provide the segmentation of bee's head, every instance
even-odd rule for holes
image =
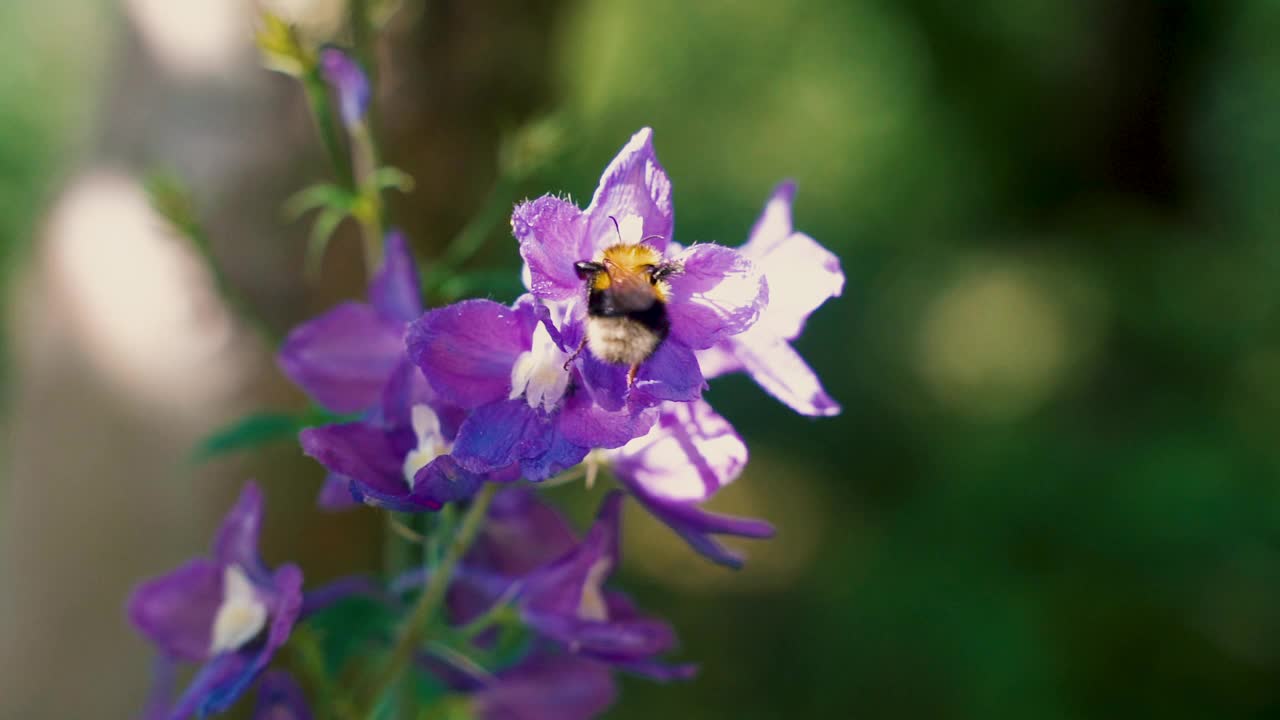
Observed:
[[[660,252],[648,245],[641,244],[618,244],[605,249],[596,260],[575,262],[575,270],[579,277],[588,283],[590,291],[610,294],[622,304],[631,307],[646,307],[656,301],[665,301],[669,289],[664,279],[675,272],[675,266],[665,262]]]

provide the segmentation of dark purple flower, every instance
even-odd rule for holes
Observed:
[[[469,300],[429,312],[410,325],[407,341],[409,355],[443,401],[471,412],[459,430],[451,454],[461,468],[481,474],[518,463],[524,478],[540,481],[581,462],[592,447],[618,447],[647,430],[655,415],[651,412],[621,408],[607,410],[599,405],[575,365],[566,365],[571,356],[561,344],[565,332],[578,332],[571,326],[557,325],[547,309],[526,294],[510,308],[488,300]]]
[[[381,407],[358,421],[308,428],[298,435],[304,453],[316,459],[330,471],[320,495],[322,505],[341,508],[345,505],[336,499],[343,489],[357,502],[403,512],[417,512],[440,509],[444,503],[469,498],[486,479],[483,475],[466,470],[449,454],[462,417],[458,410],[442,402],[412,365],[405,364],[400,367],[401,379],[390,382]]]
[[[296,565],[285,565],[272,572],[259,559],[257,547],[263,509],[262,495],[255,483],[248,483],[218,531],[211,557],[192,560],[172,572],[139,584],[127,604],[130,621],[169,659],[203,664],[187,689],[167,714],[170,719],[220,712],[230,707],[268,665],[275,651],[286,643],[302,604],[302,573]]]
[[[328,411],[345,414],[366,411],[381,402],[389,383],[407,364],[404,349],[404,334],[407,323],[420,315],[423,311],[418,273],[404,236],[394,230],[386,236],[384,264],[369,286],[369,303],[347,302],[293,329],[284,341],[278,355],[278,362],[285,375]]]
[[[826,393],[816,375],[789,343],[800,335],[808,316],[827,300],[843,293],[844,277],[838,258],[810,237],[793,229],[791,208],[796,188],[790,181],[778,185],[740,252],[765,271],[771,291],[771,301],[756,323],[746,332],[720,341],[714,347],[700,351],[697,356],[706,378],[743,369],[769,393],[801,414],[813,416],[828,416],[840,413],[840,406]]]
[[[260,684],[252,720],[312,720],[312,714],[301,689],[288,673],[277,670],[270,670],[264,676]]]
[[[720,564],[737,568],[743,564],[741,556],[717,542],[712,535],[731,535],[753,538],[771,538],[775,529],[763,521],[719,515],[703,511],[698,505],[738,477],[747,461],[747,449],[730,424],[702,400],[689,403],[668,403],[650,432],[609,453],[614,474],[648,511],[674,530],[699,553]]]
[[[471,708],[477,720],[589,720],[604,712],[616,699],[617,690],[609,668],[597,662],[569,655],[535,652],[520,663],[497,674],[494,682],[475,691],[471,696]]]
[[[606,169],[589,207],[584,212],[569,201],[548,195],[516,206],[511,223],[527,268],[528,285],[535,296],[549,302],[567,303],[576,321],[586,311],[587,283],[578,275],[578,262],[608,263],[613,256],[605,251],[644,255],[643,267],[664,267],[663,280],[654,283],[664,301],[665,317],[670,330],[654,352],[637,368],[629,399],[634,404],[652,405],[665,400],[685,401],[699,398],[704,382],[693,351],[705,349],[750,328],[770,300],[766,280],[750,259],[732,249],[704,243],[682,248],[670,242],[673,220],[670,183],[655,154],[649,127],[635,134]],[[584,353],[584,365],[599,364],[605,367],[583,370],[592,386],[626,389],[628,366],[605,363],[592,353]],[[609,408],[617,401],[596,399]],[[606,383],[599,379],[613,375]]]
[[[370,100],[371,93],[367,76],[356,61],[347,53],[339,49],[330,47],[321,52],[320,65],[326,81],[337,96],[341,118],[346,128],[353,128],[363,122]]]
[[[519,595],[520,615],[530,627],[573,653],[603,661],[628,671],[661,680],[690,677],[697,670],[692,666],[668,666],[656,658],[676,645],[675,633],[666,622],[640,614],[624,595],[604,589],[604,584],[620,562],[620,519],[623,494],[615,491],[604,499],[596,521],[580,543],[562,556],[526,575],[521,583]]]

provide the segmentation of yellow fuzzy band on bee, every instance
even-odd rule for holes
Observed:
[[[663,263],[663,258],[660,252],[649,245],[620,243],[607,248],[599,254],[596,261],[604,265],[605,271],[596,274],[591,281],[591,290],[596,291],[605,291],[616,285],[625,286],[631,284],[650,283],[649,271]],[[653,291],[658,300],[665,301],[669,293],[670,287],[664,280],[653,285]]]

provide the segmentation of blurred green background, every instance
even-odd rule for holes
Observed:
[[[564,191],[585,204],[604,165],[637,127],[653,125],[659,157],[673,180],[677,239],[741,243],[775,182],[797,179],[796,226],[840,254],[848,280],[844,296],[818,311],[798,344],[845,412],[818,422],[795,416],[741,377],[716,381],[708,398],[750,442],[751,466],[712,508],[762,516],[780,527],[776,540],[748,545],[748,568],[736,574],[702,562],[638,512],[632,512],[623,584],[679,628],[685,657],[704,665],[696,683],[662,686],[628,680],[612,718],[1280,718],[1280,36],[1280,4],[1267,0],[1181,2],[1153,0],[814,0],[798,2],[636,0],[407,2],[386,38],[380,99],[387,160],[419,178],[418,191],[394,205],[420,252],[429,258],[484,204],[502,134],[549,111],[572,123],[564,156],[512,189],[510,199]],[[133,27],[148,0],[122,4],[17,1],[0,7],[0,252],[11,288],[31,271],[42,216],[60,181],[112,148],[111,96],[138,66],[166,68]],[[251,471],[267,484],[276,507],[269,556],[302,555],[314,577],[334,576],[377,556],[377,528],[369,518],[317,519],[306,506],[321,474],[290,447],[221,471],[238,479]],[[339,237],[323,291],[303,285],[299,270],[304,227],[279,225],[281,241],[267,250],[226,233],[219,246],[270,323],[282,329],[360,288],[355,238]],[[246,207],[274,207],[324,167],[295,87],[248,64],[241,70],[282,98],[260,131],[297,135],[303,147],[283,145],[271,179],[206,201],[212,227]],[[516,244],[498,232],[471,270],[517,268]],[[185,81],[180,73],[165,81],[212,106],[233,72]],[[132,567],[98,603],[97,622],[116,625]],[[131,167],[139,173],[167,157],[141,139]],[[109,668],[141,688],[147,671],[142,663]],[[255,253],[282,254],[267,277],[252,270]],[[195,485],[174,462],[169,492]],[[11,387],[29,382],[20,365],[7,374]],[[127,697],[101,717],[128,717]],[[2,584],[39,582],[10,569]],[[193,532],[176,545],[200,548],[204,536]],[[0,501],[9,523],[21,508]],[[10,558],[22,543],[6,533]]]

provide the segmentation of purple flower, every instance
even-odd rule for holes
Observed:
[[[271,573],[260,560],[257,547],[263,509],[262,495],[255,483],[248,483],[224,520],[214,543],[212,557],[194,559],[170,573],[139,584],[130,599],[127,610],[132,624],[169,659],[203,664],[188,687],[166,716],[174,720],[228,709],[267,666],[276,650],[287,641],[302,604],[302,574],[298,566],[286,565]]]
[[[624,408],[607,410],[599,405],[576,366],[567,364],[571,356],[562,344],[564,332],[580,332],[570,325],[556,326],[550,310],[526,294],[510,308],[488,300],[469,300],[428,312],[410,326],[407,341],[409,355],[443,401],[471,412],[458,431],[451,454],[461,468],[480,474],[518,463],[525,478],[537,482],[581,462],[592,447],[618,447],[649,429],[654,413]]]
[[[311,720],[313,716],[307,704],[302,690],[288,673],[277,670],[270,670],[264,676],[259,686],[258,695],[252,720]]]
[[[406,324],[422,313],[420,282],[414,262],[403,235],[395,230],[386,236],[384,265],[369,284],[369,303],[346,302],[292,330],[284,341],[278,355],[278,362],[285,375],[323,407],[335,413],[353,413],[368,410],[381,402],[390,381],[408,365],[404,350],[404,335]]]
[[[623,496],[619,491],[605,497],[595,523],[578,545],[555,560],[529,573],[521,583],[519,610],[527,625],[570,652],[609,663],[621,669],[655,679],[663,680],[688,678],[697,671],[693,665],[670,666],[657,659],[659,655],[673,648],[676,643],[674,632],[666,622],[642,615],[625,595],[604,589],[604,584],[620,563],[620,519]]]
[[[730,535],[753,538],[769,538],[775,533],[771,525],[759,520],[724,516],[703,511],[698,505],[738,477],[747,462],[747,448],[729,423],[702,400],[691,403],[669,403],[663,406],[661,416],[649,433],[608,454],[614,473],[622,483],[650,513],[677,532],[694,550],[717,563],[738,569],[744,561],[740,555],[717,542],[712,535]]]
[[[536,651],[520,663],[497,674],[495,682],[474,692],[471,697],[471,707],[477,720],[589,720],[604,712],[616,699],[617,689],[609,669],[600,663],[572,656]]]
[[[362,420],[308,428],[298,435],[304,453],[316,459],[330,471],[320,495],[322,505],[341,507],[337,499],[343,489],[357,502],[403,512],[438,510],[444,503],[470,498],[486,479],[484,475],[466,470],[449,454],[462,419],[462,413],[439,399],[414,366],[404,364],[389,384],[381,407]],[[498,473],[490,479],[515,479],[509,473],[505,476]]]
[[[633,298],[656,297],[662,301],[644,310],[646,322],[655,333],[642,349],[620,348],[617,354],[604,351],[613,330],[601,324],[588,329],[583,373],[594,388],[630,389],[629,402],[649,406],[665,400],[684,401],[699,398],[704,384],[694,353],[749,329],[770,300],[766,281],[749,258],[734,250],[709,243],[682,248],[670,242],[673,224],[670,183],[655,154],[649,127],[636,133],[605,170],[589,207],[584,212],[569,201],[547,195],[517,206],[510,221],[526,264],[529,288],[538,299],[554,302],[569,302],[576,319],[587,311],[588,283],[597,291],[596,280],[583,280],[583,264],[610,275],[601,287],[627,287]],[[636,314],[619,306],[592,311],[612,314],[614,320]],[[645,357],[638,367],[629,369],[621,356]],[[617,397],[601,401],[608,408],[617,404]]]
[[[842,294],[845,279],[838,258],[807,235],[793,231],[791,208],[796,188],[789,180],[776,188],[752,230],[748,241],[738,250],[766,272],[772,294],[770,303],[757,322],[746,332],[720,341],[714,347],[700,351],[697,357],[707,378],[743,369],[766,391],[801,414],[813,416],[830,416],[840,413],[840,406],[826,393],[814,372],[790,345],[801,333],[808,316],[828,299]]]
[[[347,128],[353,128],[363,122],[370,100],[370,89],[367,76],[356,61],[344,51],[330,47],[321,52],[320,65],[325,79],[337,96],[342,121]]]

